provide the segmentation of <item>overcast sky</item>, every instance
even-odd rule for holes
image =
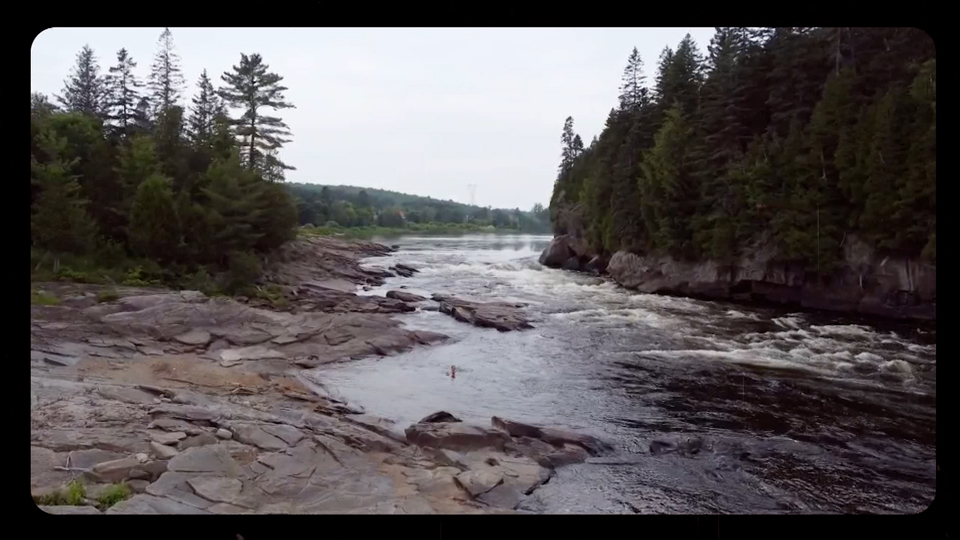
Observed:
[[[560,156],[560,134],[565,117],[572,116],[585,143],[600,132],[610,109],[616,105],[621,74],[631,49],[636,45],[644,62],[648,85],[653,82],[658,55],[665,46],[675,47],[688,31],[704,52],[713,28],[571,28],[418,29],[408,28],[349,29],[345,28],[230,29],[171,28],[188,85],[187,98],[194,93],[198,76],[204,68],[219,87],[220,74],[239,62],[240,53],[260,53],[271,70],[284,77],[286,96],[297,108],[279,112],[293,132],[293,140],[281,150],[281,159],[298,169],[287,173],[288,181],[366,186],[469,202],[468,184],[476,184],[476,204],[527,209],[535,203],[548,203]],[[102,74],[116,61],[116,52],[124,46],[138,64],[137,75],[146,77],[162,28],[52,28],[41,33],[33,43],[31,57],[31,88],[46,94],[59,93],[81,47],[89,43],[99,59]]]

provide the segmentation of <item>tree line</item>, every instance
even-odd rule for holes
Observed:
[[[137,64],[125,48],[116,53],[116,63],[102,74],[95,52],[85,45],[55,102],[36,92],[31,99],[31,237],[36,271],[48,266],[59,274],[61,256],[92,261],[104,267],[134,262],[152,269],[158,279],[220,276],[222,288],[235,290],[259,274],[259,258],[294,236],[298,219],[295,203],[282,183],[285,171],[293,168],[279,160],[278,151],[291,137],[286,123],[268,112],[294,107],[284,97],[283,77],[272,72],[259,54],[241,54],[239,63],[221,75],[218,89],[205,70],[198,75],[197,90],[189,104],[182,103],[185,81],[169,28],[158,39],[157,51],[146,77],[137,76]]]
[[[345,227],[366,227],[375,226],[395,228],[402,228],[410,224],[470,224],[481,227],[491,227],[531,233],[546,233],[550,231],[549,214],[542,204],[537,204],[529,211],[484,207],[378,189],[349,186],[325,186],[314,184],[295,184],[286,184],[296,198],[301,225]]]
[[[704,56],[688,34],[674,49],[667,47],[661,52],[653,85],[645,85],[644,63],[634,48],[623,74],[618,106],[611,110],[602,133],[585,146],[568,117],[563,128],[561,163],[549,206],[555,233],[581,232],[596,252],[632,251],[729,262],[758,245],[774,246],[777,259],[826,274],[840,259],[846,239],[853,233],[885,253],[924,258],[935,263],[936,235],[936,63],[934,42],[922,31],[910,28],[717,28]]]

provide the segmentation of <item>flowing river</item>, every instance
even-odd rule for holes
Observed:
[[[401,286],[417,294],[446,293],[477,301],[522,301],[535,329],[508,333],[473,327],[431,310],[398,316],[409,327],[446,333],[452,341],[395,356],[324,367],[321,375],[349,401],[405,426],[441,409],[467,420],[487,425],[491,416],[572,428],[603,438],[615,446],[618,454],[563,467],[522,506],[525,510],[553,513],[914,513],[927,508],[936,493],[936,333],[913,325],[878,325],[841,317],[635,293],[602,278],[540,267],[536,259],[551,239],[546,236],[475,235],[458,237],[409,237],[380,241],[402,245],[391,257],[370,259],[366,264],[382,268],[400,261],[422,270],[411,278],[390,278],[387,284],[363,294],[381,294]]]

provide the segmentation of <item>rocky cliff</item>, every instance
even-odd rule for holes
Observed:
[[[901,319],[934,321],[936,317],[936,267],[920,260],[880,256],[869,246],[851,235],[845,240],[843,260],[839,269],[824,279],[799,267],[775,261],[775,250],[761,247],[747,252],[733,264],[721,265],[713,261],[687,262],[665,256],[639,255],[623,251],[613,254],[605,266],[603,255],[591,255],[575,236],[564,235],[556,238],[540,257],[541,264],[568,269],[606,272],[622,286],[648,293],[670,294],[711,299],[775,303],[813,309],[870,315]]]

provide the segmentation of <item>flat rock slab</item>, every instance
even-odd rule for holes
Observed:
[[[124,458],[124,454],[97,449],[87,449],[85,450],[79,450],[71,451],[67,456],[65,466],[69,468],[82,469],[90,469],[100,463],[113,461]]]
[[[283,439],[267,431],[259,425],[251,424],[235,424],[231,426],[234,435],[234,439],[242,443],[248,444],[266,450],[274,451],[286,449],[288,445]]]
[[[395,290],[391,290],[386,293],[386,298],[390,298],[400,300],[406,302],[410,302],[414,303],[424,301],[427,299],[422,296],[407,292]]]
[[[205,499],[215,502],[232,503],[239,499],[243,484],[241,481],[235,478],[221,477],[195,477],[187,480],[187,482],[197,494]]]
[[[174,337],[175,340],[183,344],[197,346],[205,346],[211,341],[212,337],[209,332],[202,330],[195,329]]]
[[[455,297],[434,295],[434,299],[440,302],[439,311],[449,315],[459,321],[464,322],[480,327],[494,328],[501,332],[522,330],[532,328],[532,326],[519,309],[523,307],[515,304],[496,302],[480,303],[459,299]]]
[[[247,360],[279,359],[286,358],[285,354],[281,352],[264,346],[254,345],[254,346],[232,349],[227,349],[220,352],[220,359],[225,362],[235,362]]]
[[[102,514],[96,507],[90,506],[76,506],[64,505],[48,506],[38,505],[38,508],[47,513],[52,514],[80,515],[83,514],[94,514],[98,515]]]
[[[167,466],[168,471],[179,472],[206,473],[213,473],[231,477],[237,477],[242,473],[239,465],[231,456],[225,447],[218,444],[190,448],[183,451],[178,455],[170,460]]]
[[[148,434],[151,440],[162,445],[173,445],[186,438],[187,438],[187,433],[179,431],[172,432],[153,430],[149,430]]]
[[[540,427],[494,416],[490,419],[493,427],[507,433],[512,437],[520,438],[527,437],[533,439],[538,439],[561,448],[567,444],[579,446],[594,456],[605,454],[613,451],[612,446],[592,436],[551,427]]]
[[[128,478],[131,470],[137,468],[142,465],[141,461],[135,457],[128,457],[99,463],[93,466],[90,470],[96,478],[108,482],[119,482]]]
[[[503,474],[493,470],[471,470],[460,473],[456,477],[457,482],[473,497],[476,497],[491,490],[503,481]]]
[[[506,443],[510,440],[508,435],[501,431],[463,423],[419,423],[409,427],[405,430],[406,440],[421,447],[439,448],[455,450],[472,450],[484,448],[493,448],[502,449]]]
[[[179,453],[175,448],[153,441],[150,441],[150,447],[154,454],[158,459],[165,460],[171,459]]]
[[[138,494],[127,500],[122,501],[107,510],[106,514],[207,514],[207,511],[164,497],[159,497],[147,494]]]

